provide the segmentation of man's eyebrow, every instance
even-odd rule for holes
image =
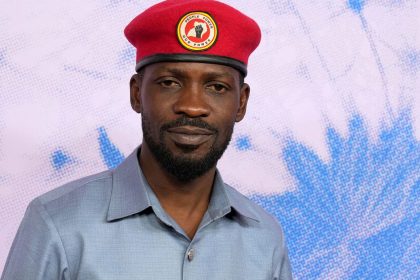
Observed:
[[[234,75],[233,77],[232,73],[228,72],[209,72],[205,74],[206,76],[211,77],[217,78],[221,78],[225,77],[234,79]]]
[[[157,69],[157,72],[161,72],[159,73],[165,72],[173,74],[179,76],[187,76],[187,75],[186,71],[185,71],[181,69],[168,67],[164,67],[160,69]]]
[[[179,76],[183,77],[188,76],[188,75],[187,71],[181,69],[169,67],[164,67],[160,69],[158,69],[158,72],[165,72],[173,74]],[[225,71],[221,72],[211,71],[212,72],[207,72],[202,75],[211,78],[220,78],[225,77],[234,79],[234,75],[232,75],[232,73]]]

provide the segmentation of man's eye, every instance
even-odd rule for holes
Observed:
[[[169,88],[179,87],[179,83],[175,81],[171,80],[161,80],[163,81],[159,81],[159,83],[162,87]]]
[[[208,88],[213,91],[217,93],[224,93],[227,89],[227,87],[225,85],[221,84],[212,84],[208,85]]]

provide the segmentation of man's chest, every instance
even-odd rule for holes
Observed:
[[[136,224],[133,219],[132,223],[114,224],[112,228],[108,227],[98,228],[72,235],[73,237],[64,242],[68,256],[69,268],[72,279],[104,280],[109,279],[133,280],[152,279],[167,280],[210,279],[214,280],[223,279],[231,280],[240,279],[248,279],[259,280],[271,279],[273,248],[268,247],[249,231],[231,223],[220,221],[213,224],[209,224],[206,228],[199,230],[193,240],[187,239],[171,228],[153,221],[148,221]]]

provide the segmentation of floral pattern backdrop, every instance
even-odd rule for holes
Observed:
[[[247,81],[251,86],[251,97],[246,119],[236,126],[232,142],[218,166],[225,180],[277,217],[286,234],[295,279],[420,279],[420,198],[420,2],[413,0],[341,0],[311,1],[284,0],[238,1],[226,1],[255,19],[261,27],[263,35],[261,45],[251,57]],[[122,31],[131,18],[158,1],[103,0],[39,1],[18,0],[0,2],[0,273],[4,265],[12,240],[28,203],[31,199],[68,181],[118,165],[141,141],[140,117],[132,111],[129,102],[128,82],[134,71],[135,51],[124,38]]]

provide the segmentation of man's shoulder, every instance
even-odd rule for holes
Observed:
[[[65,184],[39,196],[32,201],[31,205],[35,204],[44,208],[51,216],[55,216],[61,213],[72,214],[70,213],[80,211],[81,209],[89,211],[89,208],[94,208],[104,204],[108,204],[112,188],[112,181],[113,171],[104,171],[99,173],[78,179]]]
[[[225,188],[228,193],[230,198],[234,200],[236,205],[240,206],[239,211],[243,210],[247,216],[252,219],[258,222],[259,226],[263,229],[278,234],[283,235],[283,232],[279,223],[277,219],[270,214],[263,208],[255,202],[235,189],[229,185],[225,183]]]

